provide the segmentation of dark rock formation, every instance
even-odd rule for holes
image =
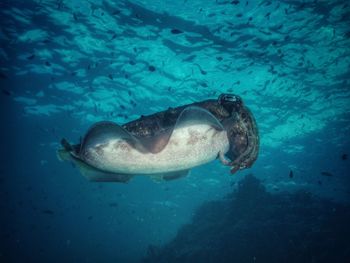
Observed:
[[[238,190],[234,192],[221,201],[213,201],[205,204],[197,210],[191,223],[182,227],[173,241],[161,248],[150,246],[144,262],[268,262],[347,262],[350,258],[350,206],[318,198],[308,192],[302,191],[291,194],[286,193],[274,194],[267,192],[259,180],[250,174],[239,185]]]

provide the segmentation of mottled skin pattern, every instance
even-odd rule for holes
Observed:
[[[247,107],[245,107],[242,101],[239,97],[234,95],[222,94],[218,100],[208,100],[194,103],[173,108],[147,116],[141,116],[140,118],[122,125],[122,127],[137,137],[151,137],[156,134],[165,130],[170,129],[174,126],[180,114],[186,107],[193,106],[201,107],[209,111],[221,122],[228,134],[230,145],[230,150],[225,154],[231,161],[227,164],[231,166],[231,173],[234,173],[239,170],[251,167],[257,158],[259,149],[259,137],[257,125],[253,116]],[[226,100],[225,96],[231,97],[231,100]]]

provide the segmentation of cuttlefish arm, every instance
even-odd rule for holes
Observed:
[[[240,168],[240,166],[238,162],[234,161],[232,161],[226,158],[225,154],[221,151],[220,151],[218,155],[218,157],[221,163],[226,166],[230,166],[231,167],[230,172],[232,174],[236,173]]]
[[[219,159],[222,164],[226,166],[230,166],[232,162],[230,161],[232,160],[227,159],[225,155],[221,150],[218,155]]]

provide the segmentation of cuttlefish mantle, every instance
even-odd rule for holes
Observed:
[[[210,162],[218,158],[225,165],[231,166],[233,171],[248,167],[256,160],[258,145],[258,136],[255,122],[249,111],[245,111],[243,118],[238,110],[244,109],[240,99],[233,95],[227,95],[231,100],[225,100],[222,96],[217,100],[209,100],[179,107],[161,112],[132,121],[121,126],[113,122],[105,121],[96,123],[91,127],[83,138],[80,144],[74,145],[69,144],[67,140],[62,139],[61,143],[64,148],[57,151],[60,159],[72,162],[78,167],[83,175],[92,181],[126,182],[136,175],[143,175],[148,176],[155,180],[170,180],[186,176],[191,168]],[[237,101],[232,101],[232,98],[237,98]]]

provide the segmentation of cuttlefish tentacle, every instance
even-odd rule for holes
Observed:
[[[227,159],[225,155],[221,150],[218,154],[219,159],[222,164],[226,166],[231,166],[231,162],[232,163],[229,159]]]

